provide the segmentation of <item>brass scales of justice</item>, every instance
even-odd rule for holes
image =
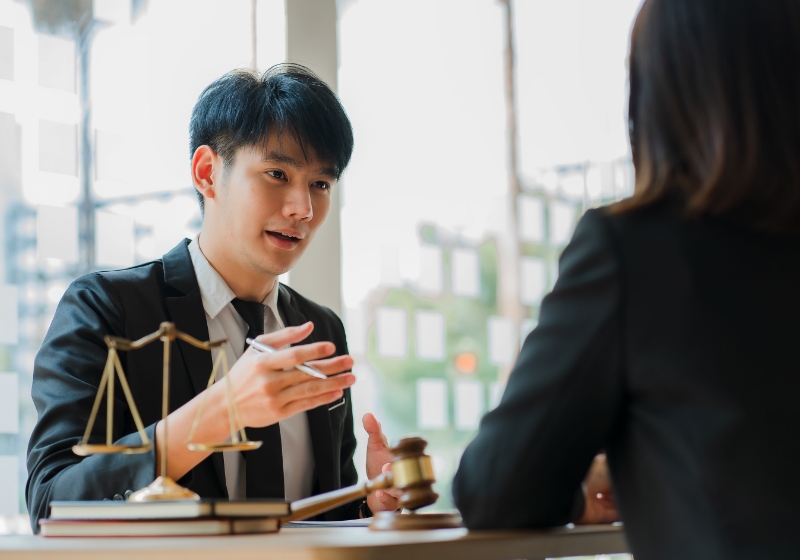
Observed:
[[[231,436],[229,442],[196,443],[192,440],[202,416],[207,394],[204,395],[186,442],[188,450],[200,452],[247,451],[259,448],[263,442],[248,440],[234,397],[229,375],[225,349],[226,339],[203,342],[177,329],[174,323],[163,322],[156,332],[134,341],[114,336],[105,336],[104,340],[108,348],[108,355],[84,435],[80,443],[71,448],[76,455],[85,456],[96,454],[135,454],[148,452],[154,447],[146,432],[134,401],[118,355],[118,351],[131,351],[140,349],[158,340],[163,343],[162,375],[162,418],[164,429],[159,470],[159,475],[150,485],[131,494],[127,501],[140,502],[176,500],[200,500],[200,496],[171,479],[167,473],[167,460],[170,364],[170,349],[172,342],[177,339],[203,350],[219,349],[206,388],[213,386],[220,368],[226,388],[228,416]],[[423,452],[427,444],[421,437],[403,438],[389,450],[394,454],[391,470],[363,483],[292,502],[290,515],[280,519],[283,523],[310,518],[379,490],[394,488],[402,492],[398,505],[412,513],[378,512],[370,528],[376,530],[411,530],[460,527],[462,522],[458,514],[416,513],[417,509],[434,504],[439,496],[431,489],[435,479],[431,458]],[[115,377],[119,381],[141,440],[141,445],[113,444],[113,412]],[[106,393],[106,440],[104,444],[90,443],[89,439],[104,395]]]

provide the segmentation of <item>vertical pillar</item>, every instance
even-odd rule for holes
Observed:
[[[499,0],[505,13],[504,85],[506,102],[506,117],[507,121],[509,185],[507,200],[507,229],[498,240],[498,264],[499,272],[498,281],[500,285],[498,292],[500,314],[512,320],[519,330],[523,317],[522,306],[520,302],[520,250],[518,220],[518,197],[521,191],[521,186],[518,162],[516,98],[515,51],[513,7],[514,0]],[[499,367],[498,373],[500,380],[506,381],[513,365]]]
[[[286,0],[287,46],[287,61],[303,64],[312,70],[336,92],[338,64],[336,0]],[[320,229],[304,255],[290,272],[290,281],[292,288],[311,300],[328,307],[341,316],[342,307],[341,270],[340,184],[332,190],[330,213],[326,221]]]

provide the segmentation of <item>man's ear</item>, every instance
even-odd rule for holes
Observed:
[[[209,145],[202,145],[196,149],[191,162],[191,170],[193,183],[197,190],[207,199],[212,199],[216,197],[216,192],[218,188],[223,164],[222,159]]]

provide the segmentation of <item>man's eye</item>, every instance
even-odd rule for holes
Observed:
[[[312,184],[314,186],[323,190],[328,190],[331,188],[329,183],[324,181],[318,181]]]
[[[281,171],[275,170],[269,170],[271,171],[267,171],[267,174],[277,179],[285,179],[286,177],[285,173]]]

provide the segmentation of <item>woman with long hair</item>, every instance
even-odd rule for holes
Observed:
[[[636,178],[635,195],[619,204],[586,212],[561,258],[559,280],[542,305],[538,327],[525,342],[500,405],[484,418],[477,436],[464,453],[454,484],[454,498],[469,528],[516,528],[549,526],[571,522],[609,522],[621,515],[635,559],[736,559],[796,557],[800,548],[800,476],[800,415],[796,410],[800,389],[800,0],[645,0],[631,36],[629,123]]]

